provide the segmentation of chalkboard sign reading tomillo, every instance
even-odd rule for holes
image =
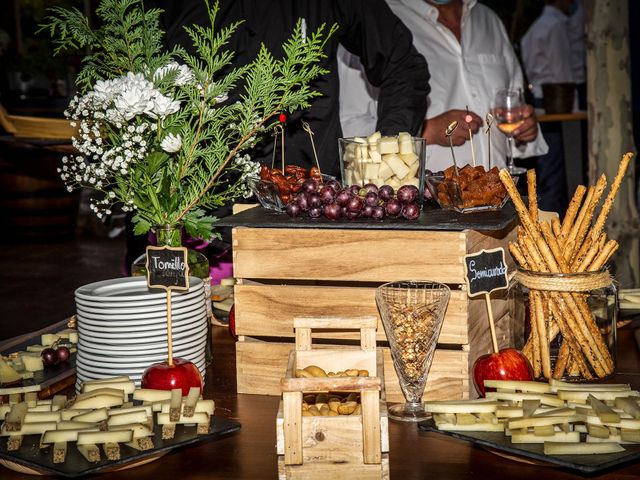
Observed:
[[[186,247],[159,247],[149,246],[147,249],[147,261],[146,265],[148,286],[151,288],[163,288],[167,290],[188,290],[189,286],[189,280],[188,255]]]
[[[496,290],[506,289],[508,286],[507,271],[504,248],[496,248],[498,249],[485,250],[469,255],[465,255],[464,260],[466,281],[468,288],[468,296],[472,297],[484,294],[488,294]]]

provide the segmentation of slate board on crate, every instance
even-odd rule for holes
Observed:
[[[197,435],[195,426],[187,427],[183,425],[177,425],[174,439],[162,440],[161,425],[155,425],[153,441],[156,448],[144,451],[139,451],[125,445],[121,444],[121,459],[117,461],[108,461],[101,450],[101,461],[95,464],[86,461],[77,449],[75,443],[70,442],[65,463],[54,465],[52,455],[52,445],[43,450],[39,449],[40,435],[34,435],[26,436],[20,449],[16,452],[7,452],[7,442],[5,438],[0,440],[0,464],[4,464],[3,460],[24,466],[42,474],[50,474],[68,477],[76,477],[108,471],[119,470],[143,464],[177,448],[206,441],[215,440],[236,432],[240,429],[240,423],[220,417],[214,415],[211,419],[210,433],[203,435]],[[16,469],[12,465],[7,468]]]
[[[626,464],[640,460],[640,444],[629,444],[621,445],[626,451],[617,453],[590,455],[562,455],[556,456],[543,454],[543,444],[512,444],[510,438],[499,432],[458,432],[437,430],[432,419],[418,423],[418,427],[422,431],[433,432],[449,436],[475,444],[505,454],[545,463],[554,466],[568,469],[589,475],[599,473],[622,466]]]
[[[512,203],[508,202],[502,209],[495,211],[464,214],[438,208],[426,207],[416,221],[409,221],[402,218],[386,218],[380,221],[362,218],[352,220],[342,219],[333,222],[323,217],[315,219],[304,217],[291,218],[286,213],[267,210],[261,207],[251,208],[234,215],[222,218],[216,222],[216,227],[234,227],[247,226],[261,228],[316,228],[355,229],[388,229],[461,231],[465,230],[488,231],[500,231],[512,225],[516,221],[517,216]]]

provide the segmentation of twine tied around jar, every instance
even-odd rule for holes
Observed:
[[[570,274],[565,275],[554,273],[547,274],[522,270],[518,270],[515,276],[515,280],[529,289],[547,291],[572,292],[585,292],[608,287],[614,282],[608,270]]]

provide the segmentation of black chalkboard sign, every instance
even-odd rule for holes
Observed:
[[[472,297],[484,294],[488,294],[496,290],[506,289],[508,287],[507,270],[505,259],[505,253],[503,248],[495,248],[497,249],[485,250],[464,256],[465,278],[468,289],[468,296]]]
[[[148,246],[146,251],[147,259],[146,265],[147,271],[147,280],[149,288],[163,288],[167,290],[188,290],[189,286],[189,280],[188,254],[186,247],[160,247]]]

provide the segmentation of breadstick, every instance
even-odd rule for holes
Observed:
[[[550,226],[547,222],[540,223],[540,228],[547,243],[560,269],[563,273],[569,272],[569,268],[565,260],[562,252],[554,236]]]
[[[569,343],[565,341],[561,344],[559,351],[557,359],[555,364],[553,373],[552,377],[557,380],[561,379],[567,366],[569,360],[570,354]]]
[[[593,242],[589,239],[585,240],[585,244],[590,241],[591,246],[578,266],[574,268],[574,271],[579,272],[585,272],[590,264],[591,264],[601,248],[602,240],[606,241],[606,234],[602,233],[600,238],[597,242]]]
[[[600,351],[605,369],[607,375],[613,372],[614,367],[612,358],[608,348],[587,303],[587,294],[576,294],[574,296],[577,305],[585,322],[580,327],[586,327],[594,341],[596,349]]]
[[[575,241],[571,240],[572,241],[565,241],[563,251],[563,255],[565,259],[565,261],[569,262],[571,258],[573,250],[575,246]]]
[[[538,223],[538,208],[536,186],[536,173],[534,169],[529,169],[527,172],[528,199],[529,207],[529,212],[534,223]]]
[[[612,184],[599,215],[593,227],[591,234],[593,239],[597,238],[600,234],[603,228],[613,203],[614,199],[623,180],[630,162],[634,155],[632,152],[624,154],[621,161],[615,178]]]
[[[579,244],[581,247],[588,230],[596,208],[606,188],[607,184],[606,176],[603,173],[599,178],[595,186],[592,200],[588,206],[585,217],[581,223],[575,238],[576,244],[577,249]]]
[[[568,374],[571,376],[579,376],[580,372],[579,366],[578,365],[575,359],[572,357],[569,363]]]
[[[530,301],[533,300],[535,307],[535,322],[537,329],[538,339],[540,346],[540,353],[541,365],[543,376],[548,380],[551,376],[551,367],[550,360],[549,343],[545,321],[544,312],[541,295],[539,291],[532,291],[530,295]]]
[[[567,241],[574,241],[574,249],[580,246],[577,242],[576,238],[581,224],[586,216],[586,214],[594,194],[595,187],[591,186],[588,187],[586,197],[572,226],[571,225],[571,229],[567,235]]]
[[[551,224],[552,230],[558,241],[558,243],[562,243],[560,241],[562,238],[561,228],[561,224],[559,218],[555,217],[551,220]]]
[[[618,248],[619,246],[618,242],[614,240],[609,240],[605,245],[601,252],[597,256],[593,262],[588,268],[588,271],[597,271],[603,268],[607,261],[608,261]]]
[[[562,223],[562,228],[561,232],[563,237],[567,238],[572,227],[577,214],[578,214],[579,208],[587,190],[585,186],[579,185],[576,189],[570,203]]]
[[[512,255],[516,261],[521,267],[525,269],[529,269],[529,265],[524,256],[518,244],[513,242],[509,242],[509,250]]]
[[[537,328],[537,323],[535,319],[536,313],[535,307],[535,303],[532,296],[530,295],[529,311],[530,313],[530,329],[533,349],[532,350],[532,364],[534,371],[534,378],[540,378],[542,372],[541,369],[541,362],[540,341]]]

